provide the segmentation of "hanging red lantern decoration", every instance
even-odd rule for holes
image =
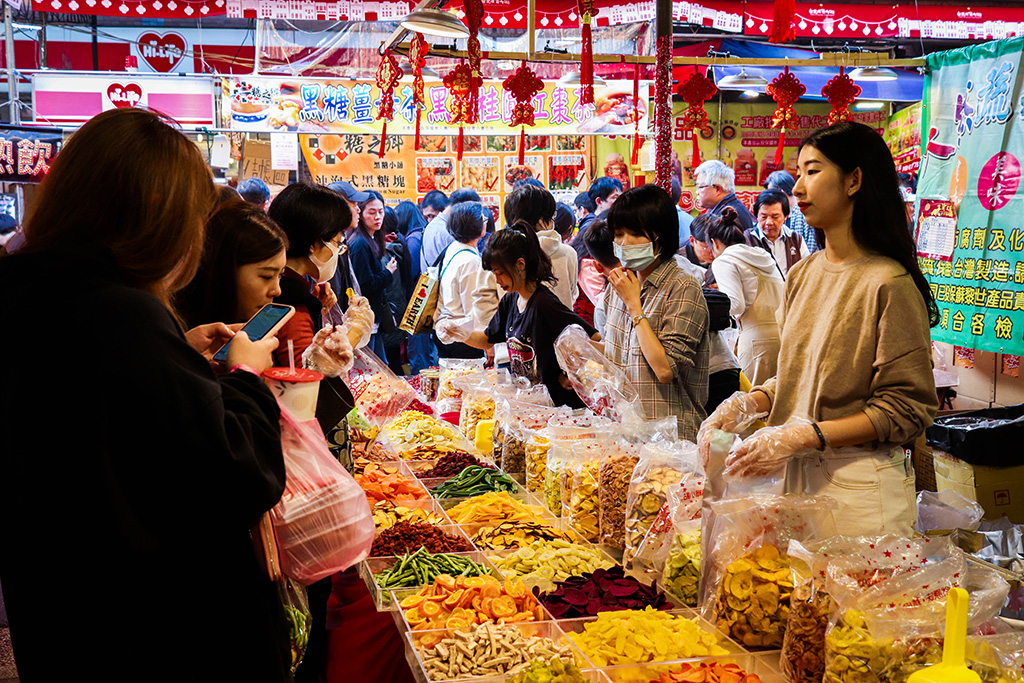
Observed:
[[[510,123],[512,127],[518,125],[522,126],[519,148],[518,164],[522,166],[525,162],[525,125],[535,125],[534,114],[534,108],[532,102],[534,96],[544,88],[544,84],[523,61],[518,69],[503,81],[503,89],[510,93],[517,102],[512,111],[512,119]]]
[[[841,65],[839,75],[833,78],[822,88],[821,93],[828,101],[832,107],[827,119],[829,125],[840,122],[849,121],[853,118],[848,106],[862,93],[862,88],[853,81],[849,76],[844,73],[844,69]]]
[[[633,84],[633,106],[634,136],[631,155],[631,165],[636,166],[639,162],[639,151],[642,144],[640,140],[639,129],[640,112],[639,109],[640,100],[639,95],[639,78],[640,70],[639,63],[634,63]]]
[[[699,132],[708,125],[709,119],[704,107],[705,102],[717,93],[717,86],[704,74],[700,73],[698,68],[694,66],[694,72],[678,89],[679,94],[688,105],[682,116],[681,127],[692,131],[693,143],[693,167],[699,166],[701,162],[699,143]]]
[[[784,143],[787,129],[795,130],[799,128],[798,116],[792,105],[806,92],[806,87],[789,70],[788,65],[784,72],[780,74],[766,87],[766,91],[777,104],[771,123],[771,128],[780,128],[780,136],[774,162],[777,166],[782,163]]]
[[[470,113],[471,119],[466,122],[472,124],[479,120],[479,102],[480,88],[482,84],[482,75],[481,71],[482,53],[478,33],[483,16],[483,7],[482,0],[464,0],[463,7],[466,17],[466,22],[470,35],[467,42],[468,62],[476,85],[472,84],[469,95]]]
[[[461,62],[454,70],[445,76],[443,82],[453,96],[448,105],[449,123],[459,123],[459,130],[457,152],[457,159],[462,160],[464,145],[464,124],[471,124],[476,122],[477,118],[471,103],[471,91],[478,90],[482,83],[482,78],[474,72],[471,66],[465,62]]]
[[[378,157],[383,158],[385,151],[388,121],[393,120],[394,112],[394,90],[403,74],[398,63],[392,55],[390,50],[387,50],[384,55],[376,73],[376,84],[380,92],[380,99],[376,118],[383,121],[378,153]]]
[[[577,8],[581,23],[581,38],[580,99],[581,104],[594,104],[594,80],[593,49],[591,23],[593,19],[598,13],[593,0],[577,0]]]
[[[772,30],[769,38],[769,42],[774,43],[785,43],[794,40],[796,36],[795,25],[795,20],[796,4],[795,0],[774,0]]]
[[[671,195],[671,168],[672,106],[671,100],[672,34],[657,35],[656,43],[655,86],[655,144],[656,184]]]
[[[413,70],[413,103],[416,109],[415,133],[414,146],[417,152],[420,148],[420,128],[422,112],[425,108],[424,82],[422,72],[429,47],[423,35],[415,32],[411,41],[409,57]]]

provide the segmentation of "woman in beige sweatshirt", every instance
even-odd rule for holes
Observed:
[[[756,417],[768,416],[768,427],[751,435],[726,460],[726,475],[744,477],[774,474],[786,467],[786,490],[833,496],[839,503],[836,518],[839,534],[911,533],[915,516],[913,470],[900,445],[912,441],[930,425],[938,405],[931,368],[929,328],[938,322],[938,310],[918,266],[891,154],[880,136],[869,127],[856,123],[839,123],[810,135],[801,145],[795,195],[808,222],[824,232],[827,246],[791,269],[780,313],[781,343],[777,376],[747,393],[732,396],[705,421],[698,439],[705,455],[715,428],[736,431]]]

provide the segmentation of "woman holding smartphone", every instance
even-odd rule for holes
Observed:
[[[277,402],[258,374],[270,366],[276,339],[250,342],[244,334],[235,334],[228,351],[229,373],[217,378],[208,359],[233,334],[221,322],[184,332],[171,300],[194,276],[203,250],[204,224],[217,198],[210,171],[194,143],[156,113],[128,107],[98,114],[73,134],[40,187],[39,201],[26,230],[27,243],[19,253],[0,260],[0,316],[32,330],[54,329],[31,340],[35,362],[7,364],[0,382],[0,408],[7,424],[0,448],[0,534],[3,538],[0,573],[19,673],[24,680],[71,680],[81,677],[83,662],[94,662],[116,643],[116,656],[103,657],[103,677],[110,680],[287,681],[290,664],[288,632],[275,583],[265,577],[248,531],[282,496],[285,480]],[[75,286],[60,292],[59,323],[45,301],[55,297],[54,272],[76,272]],[[50,437],[59,416],[74,416],[75,447]],[[70,586],[76,613],[88,615],[88,627],[67,632],[68,593],[57,586]],[[216,656],[211,657],[210,641],[196,637],[199,612],[216,625]],[[11,333],[0,342],[7,358],[24,351],[24,341]],[[205,568],[216,568],[215,588]],[[75,533],[58,533],[73,523]]]
[[[901,446],[915,439],[930,425],[938,406],[932,371],[929,328],[938,322],[938,311],[928,285],[919,269],[891,153],[876,131],[860,123],[838,123],[811,135],[801,143],[795,196],[804,215],[825,236],[825,248],[793,266],[780,313],[781,341],[777,376],[745,394],[738,393],[723,403],[702,426],[698,442],[706,458],[715,428],[732,431],[749,419],[767,415],[769,427],[746,439],[726,460],[726,473],[738,476],[780,475],[785,467],[787,490],[832,496],[840,503],[835,520],[840,534],[911,533],[915,521],[914,474]]]

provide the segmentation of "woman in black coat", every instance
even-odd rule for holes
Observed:
[[[193,277],[202,251],[203,224],[216,198],[210,173],[195,145],[156,114],[137,109],[115,109],[97,116],[76,132],[57,158],[43,184],[22,252],[0,260],[0,317],[17,322],[24,334],[3,334],[0,351],[8,361],[0,378],[0,410],[6,426],[0,439],[0,571],[20,678],[24,682],[73,680],[92,670],[108,681],[286,681],[290,664],[287,630],[274,583],[264,577],[248,531],[281,498],[285,478],[277,403],[258,375],[269,366],[276,339],[254,342],[235,334],[228,352],[227,375],[216,376],[207,358],[233,334],[222,322],[184,332],[171,306],[171,296]],[[75,286],[58,288],[54,273],[76,273]]]

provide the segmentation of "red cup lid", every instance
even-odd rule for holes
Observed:
[[[266,370],[263,374],[265,378],[286,382],[303,383],[316,382],[321,380],[325,377],[320,373],[309,369],[296,368],[293,373],[288,367],[273,367]]]

